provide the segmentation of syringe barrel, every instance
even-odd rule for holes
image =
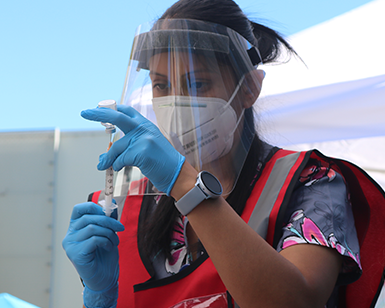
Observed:
[[[117,206],[112,202],[113,198],[113,192],[114,188],[113,183],[114,172],[112,166],[106,170],[105,194],[105,198],[103,203],[102,204],[106,216],[110,216],[113,211]],[[98,103],[98,107],[111,108],[109,109],[117,110],[117,106],[115,101],[113,100],[103,100]],[[111,135],[116,132],[116,130],[115,125],[114,125],[110,123],[102,123],[102,125],[106,127],[106,133],[110,134]],[[109,146],[110,147],[111,143]]]
[[[116,207],[116,205],[112,202],[113,198],[113,191],[114,189],[113,184],[113,180],[114,172],[112,167],[111,167],[106,170],[105,187],[105,199],[103,204],[102,205],[106,216],[110,216],[113,211]]]
[[[113,194],[113,188],[114,190],[113,184],[113,180],[114,172],[112,167],[109,167],[106,171],[106,178],[105,189],[105,193],[106,197],[108,196],[112,196]]]

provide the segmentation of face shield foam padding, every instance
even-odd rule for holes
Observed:
[[[135,48],[135,52],[132,59],[139,61],[138,67],[145,69],[148,69],[148,65],[149,59],[157,53],[166,52],[172,47],[173,49],[198,51],[210,51],[225,54],[229,54],[229,38],[223,35],[193,30],[156,30],[144,33],[136,37]]]

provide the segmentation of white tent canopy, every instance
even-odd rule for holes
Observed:
[[[267,139],[280,145],[285,145],[303,143],[378,136],[385,136],[385,73],[384,75],[358,80],[338,83],[268,96],[259,101],[259,113],[261,118],[263,134]]]
[[[375,0],[365,5],[298,33],[289,37],[289,41],[306,64],[305,66],[300,60],[294,58],[285,65],[262,67],[267,73],[263,90],[264,95],[269,95],[325,85],[346,81],[357,80],[385,74],[385,19],[383,15],[385,11],[385,0]]]
[[[336,156],[354,161],[368,171],[381,185],[385,188],[385,162],[382,158],[385,150],[385,20],[382,16],[385,11],[385,0],[375,0],[358,8],[301,32],[288,39],[305,63],[295,58],[282,65],[265,65],[261,67],[266,73],[261,96],[256,105],[260,126],[261,134],[269,143],[299,150],[318,147],[327,155]]]

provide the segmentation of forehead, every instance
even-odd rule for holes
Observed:
[[[150,73],[158,72],[156,73],[162,72],[166,74],[175,73],[176,71],[185,72],[205,72],[221,74],[221,65],[222,67],[226,64],[218,62],[216,58],[208,58],[201,54],[193,54],[189,52],[183,51],[177,52],[172,51],[168,52],[164,52],[153,55],[148,62]]]

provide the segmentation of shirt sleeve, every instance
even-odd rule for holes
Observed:
[[[312,244],[319,245],[335,249],[344,257],[342,268],[337,283],[339,285],[350,283],[359,278],[362,272],[360,261],[359,246],[357,235],[355,227],[353,214],[346,185],[343,177],[321,161],[313,162],[302,171],[297,187],[294,191],[285,214],[285,224],[282,231],[282,236],[277,247],[277,252],[289,247],[298,244]]]

